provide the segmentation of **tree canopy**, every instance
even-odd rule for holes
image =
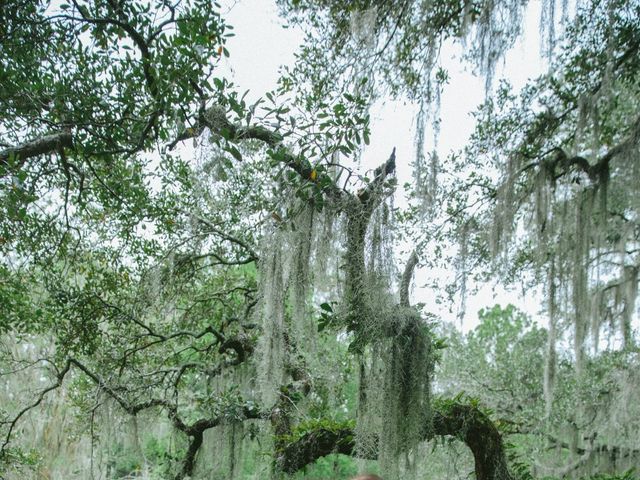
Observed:
[[[284,68],[277,88],[254,101],[220,72],[233,30],[221,5],[207,1],[8,1],[0,14],[0,324],[0,476],[11,478],[214,478],[347,477],[364,468],[381,472],[385,479],[451,476],[437,439],[459,439],[470,452],[455,451],[479,480],[602,475],[632,478],[625,470],[638,466],[638,274],[639,154],[640,2],[623,0],[564,2],[557,14],[555,0],[542,2],[541,34],[550,69],[519,92],[496,76],[496,65],[521,32],[528,1],[467,0],[380,2],[279,0],[280,15],[305,38],[294,64]],[[477,328],[464,335],[412,299],[411,287],[417,268],[446,295],[460,294],[491,279],[541,289],[545,326],[510,305],[481,310]],[[485,80],[486,98],[476,111],[476,130],[463,150],[443,156],[424,150],[426,129],[438,132],[441,93],[450,78],[440,52],[451,42],[465,45],[467,60]],[[386,98],[402,98],[416,106],[416,153],[400,152],[392,144],[368,171],[358,161],[371,139],[371,106]],[[407,204],[397,205],[397,168],[411,163],[413,182],[405,185]],[[430,274],[442,266],[457,269],[453,286]]]

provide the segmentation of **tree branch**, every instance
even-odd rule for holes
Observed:
[[[207,127],[213,134],[221,136],[230,142],[236,142],[244,140],[258,140],[266,144],[273,152],[273,156],[279,158],[280,162],[297,173],[305,180],[318,182],[324,174],[318,174],[317,178],[313,179],[314,167],[304,157],[295,155],[283,144],[284,138],[278,133],[265,127],[258,125],[243,126],[234,124],[228,119],[224,108],[218,105],[214,105],[201,113],[200,117],[195,125],[180,132],[176,139],[166,146],[170,151],[180,142],[192,138],[198,138]],[[343,192],[331,180],[324,188],[331,195],[337,198],[341,196]]]
[[[94,18],[90,17],[86,14],[86,10],[79,5],[76,0],[71,0],[82,18],[80,19],[71,16],[74,20],[79,20],[96,25],[111,25],[119,27],[128,34],[140,52],[142,59],[143,72],[147,86],[149,91],[156,101],[159,101],[158,89],[155,74],[151,65],[151,55],[149,46],[142,35],[130,24],[122,14],[121,9],[114,2],[109,2],[113,8],[121,14],[123,21],[120,21],[114,18]]]
[[[222,238],[222,239],[238,245],[246,251],[249,255],[248,261],[241,263],[249,263],[252,261],[258,261],[259,258],[256,252],[244,241],[219,229],[216,225],[207,219],[192,213],[184,212],[186,214],[190,215],[208,228],[207,233],[212,233]]]
[[[401,281],[400,290],[400,305],[403,307],[410,307],[409,296],[409,290],[414,270],[418,262],[418,256],[415,250],[413,250],[408,260],[403,273]]]
[[[476,480],[512,480],[507,464],[501,435],[488,417],[476,407],[455,402],[444,401],[434,405],[433,430],[425,425],[425,440],[438,436],[452,436],[461,440],[470,448],[474,456]],[[347,455],[355,455],[354,428],[347,426],[335,429],[317,428],[302,435],[299,439],[284,446],[277,459],[277,465],[283,472],[291,474],[322,457],[332,453],[339,453]]]
[[[8,430],[0,447],[0,458],[4,455],[16,425],[25,414],[40,405],[48,393],[60,387],[72,366],[80,370],[97,386],[110,397],[114,399],[126,413],[134,416],[144,410],[157,407],[163,407],[167,412],[167,416],[175,428],[190,437],[189,446],[183,460],[183,466],[174,479],[179,480],[192,476],[196,455],[203,441],[203,434],[206,430],[222,424],[227,421],[241,421],[247,419],[257,419],[266,417],[258,408],[251,406],[243,406],[238,409],[237,414],[238,418],[230,420],[224,413],[212,418],[202,418],[190,424],[185,423],[179,415],[177,405],[169,400],[158,398],[153,398],[137,403],[131,403],[117,393],[116,389],[107,384],[100,376],[90,370],[86,365],[74,358],[68,358],[63,368],[56,373],[56,382],[40,391],[35,400],[21,410],[10,420],[2,423],[9,425]],[[229,344],[224,346],[220,349],[234,349],[240,357],[242,345]]]
[[[363,189],[357,193],[357,197],[363,205],[367,206],[372,210],[377,206],[377,202],[374,206],[375,200],[373,194],[381,188],[382,188],[387,177],[395,172],[396,164],[396,148],[394,147],[390,156],[386,162],[375,169],[374,174],[374,179]]]
[[[15,167],[20,168],[28,158],[40,155],[54,152],[66,147],[71,148],[73,145],[73,138],[69,129],[37,138],[14,147],[10,147],[0,151],[0,176],[4,176],[8,170]]]
[[[40,405],[48,393],[60,387],[66,375],[70,371],[71,364],[68,360],[63,369],[56,374],[56,382],[53,384],[40,391],[35,401],[21,409],[9,422],[1,422],[9,425],[9,427],[2,444],[0,447],[0,458],[5,454],[7,445],[9,445],[13,431],[18,422],[26,413]]]

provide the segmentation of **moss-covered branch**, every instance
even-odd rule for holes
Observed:
[[[295,441],[284,444],[282,449],[276,452],[276,465],[279,470],[291,474],[327,455],[335,453],[347,455],[353,455],[355,450],[354,428],[350,425],[335,425],[335,427],[318,425],[299,436]]]
[[[434,402],[433,411],[433,430],[426,428],[425,440],[438,436],[453,436],[464,442],[472,451],[475,462],[476,480],[513,480],[508,468],[501,435],[489,417],[475,406],[451,400]],[[355,455],[354,428],[350,425],[328,427],[318,424],[281,448],[277,458],[277,465],[283,472],[291,474],[312,463],[323,456],[334,453],[349,455]]]
[[[395,147],[389,158],[375,170],[373,180],[355,195],[349,195],[344,201],[344,209],[347,219],[347,237],[345,257],[346,268],[345,294],[347,313],[346,325],[349,330],[355,332],[358,338],[366,324],[363,319],[370,318],[372,314],[363,294],[366,290],[365,279],[365,239],[371,216],[374,211],[391,192],[384,188],[387,179],[395,174]],[[355,349],[360,349],[367,342],[359,342],[364,339],[357,338],[353,345],[363,344]]]
[[[508,467],[501,435],[489,417],[475,406],[453,401],[439,401],[434,406],[433,424],[434,435],[443,436],[453,436],[461,440],[469,447],[473,454],[475,462],[475,472],[477,480],[512,480]]]

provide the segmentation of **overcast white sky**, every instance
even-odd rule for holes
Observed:
[[[291,65],[294,61],[294,53],[303,40],[300,32],[290,28],[283,28],[283,21],[278,17],[275,2],[270,0],[241,0],[230,4],[227,20],[234,28],[235,35],[229,42],[230,58],[225,60],[225,68],[240,90],[250,90],[250,98],[256,99],[276,86],[279,65]],[[463,147],[473,129],[473,120],[470,114],[484,98],[484,79],[473,75],[470,66],[461,60],[461,46],[445,45],[442,51],[442,64],[449,71],[450,81],[443,92],[441,106],[441,130],[438,147],[440,159]],[[385,100],[372,109],[371,142],[362,156],[364,168],[374,167],[396,147],[398,158],[414,159],[415,107],[403,102]],[[532,1],[527,12],[524,35],[508,54],[496,72],[494,84],[502,77],[507,78],[518,89],[529,79],[539,75],[546,66],[540,55],[539,23],[541,2]],[[477,311],[481,308],[494,305],[512,303],[529,313],[542,324],[547,322],[536,313],[540,310],[540,294],[535,292],[506,292],[502,289],[488,286],[467,298],[463,329],[468,330],[477,324]],[[434,293],[419,287],[433,271],[418,270],[416,274],[414,301],[425,302],[428,310],[451,322],[456,318],[456,305],[450,313],[448,306],[435,306]],[[398,174],[400,184],[410,179],[409,161],[400,163]],[[433,148],[432,136],[427,134],[426,152]]]

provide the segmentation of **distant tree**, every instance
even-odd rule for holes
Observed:
[[[590,358],[582,375],[577,376],[568,351],[562,354],[558,360],[556,389],[552,408],[547,410],[543,386],[547,330],[533,324],[530,318],[510,305],[504,308],[497,305],[479,312],[480,324],[466,336],[454,331],[446,337],[449,348],[445,351],[436,376],[435,388],[445,396],[461,392],[492,410],[509,446],[508,455],[516,472],[537,476],[590,475],[594,470],[604,474],[623,472],[637,464],[638,456],[633,433],[610,418],[619,418],[633,425],[637,416],[635,397],[635,371],[637,367],[637,356],[629,351],[603,352]],[[588,447],[582,446],[580,437],[587,439]]]

